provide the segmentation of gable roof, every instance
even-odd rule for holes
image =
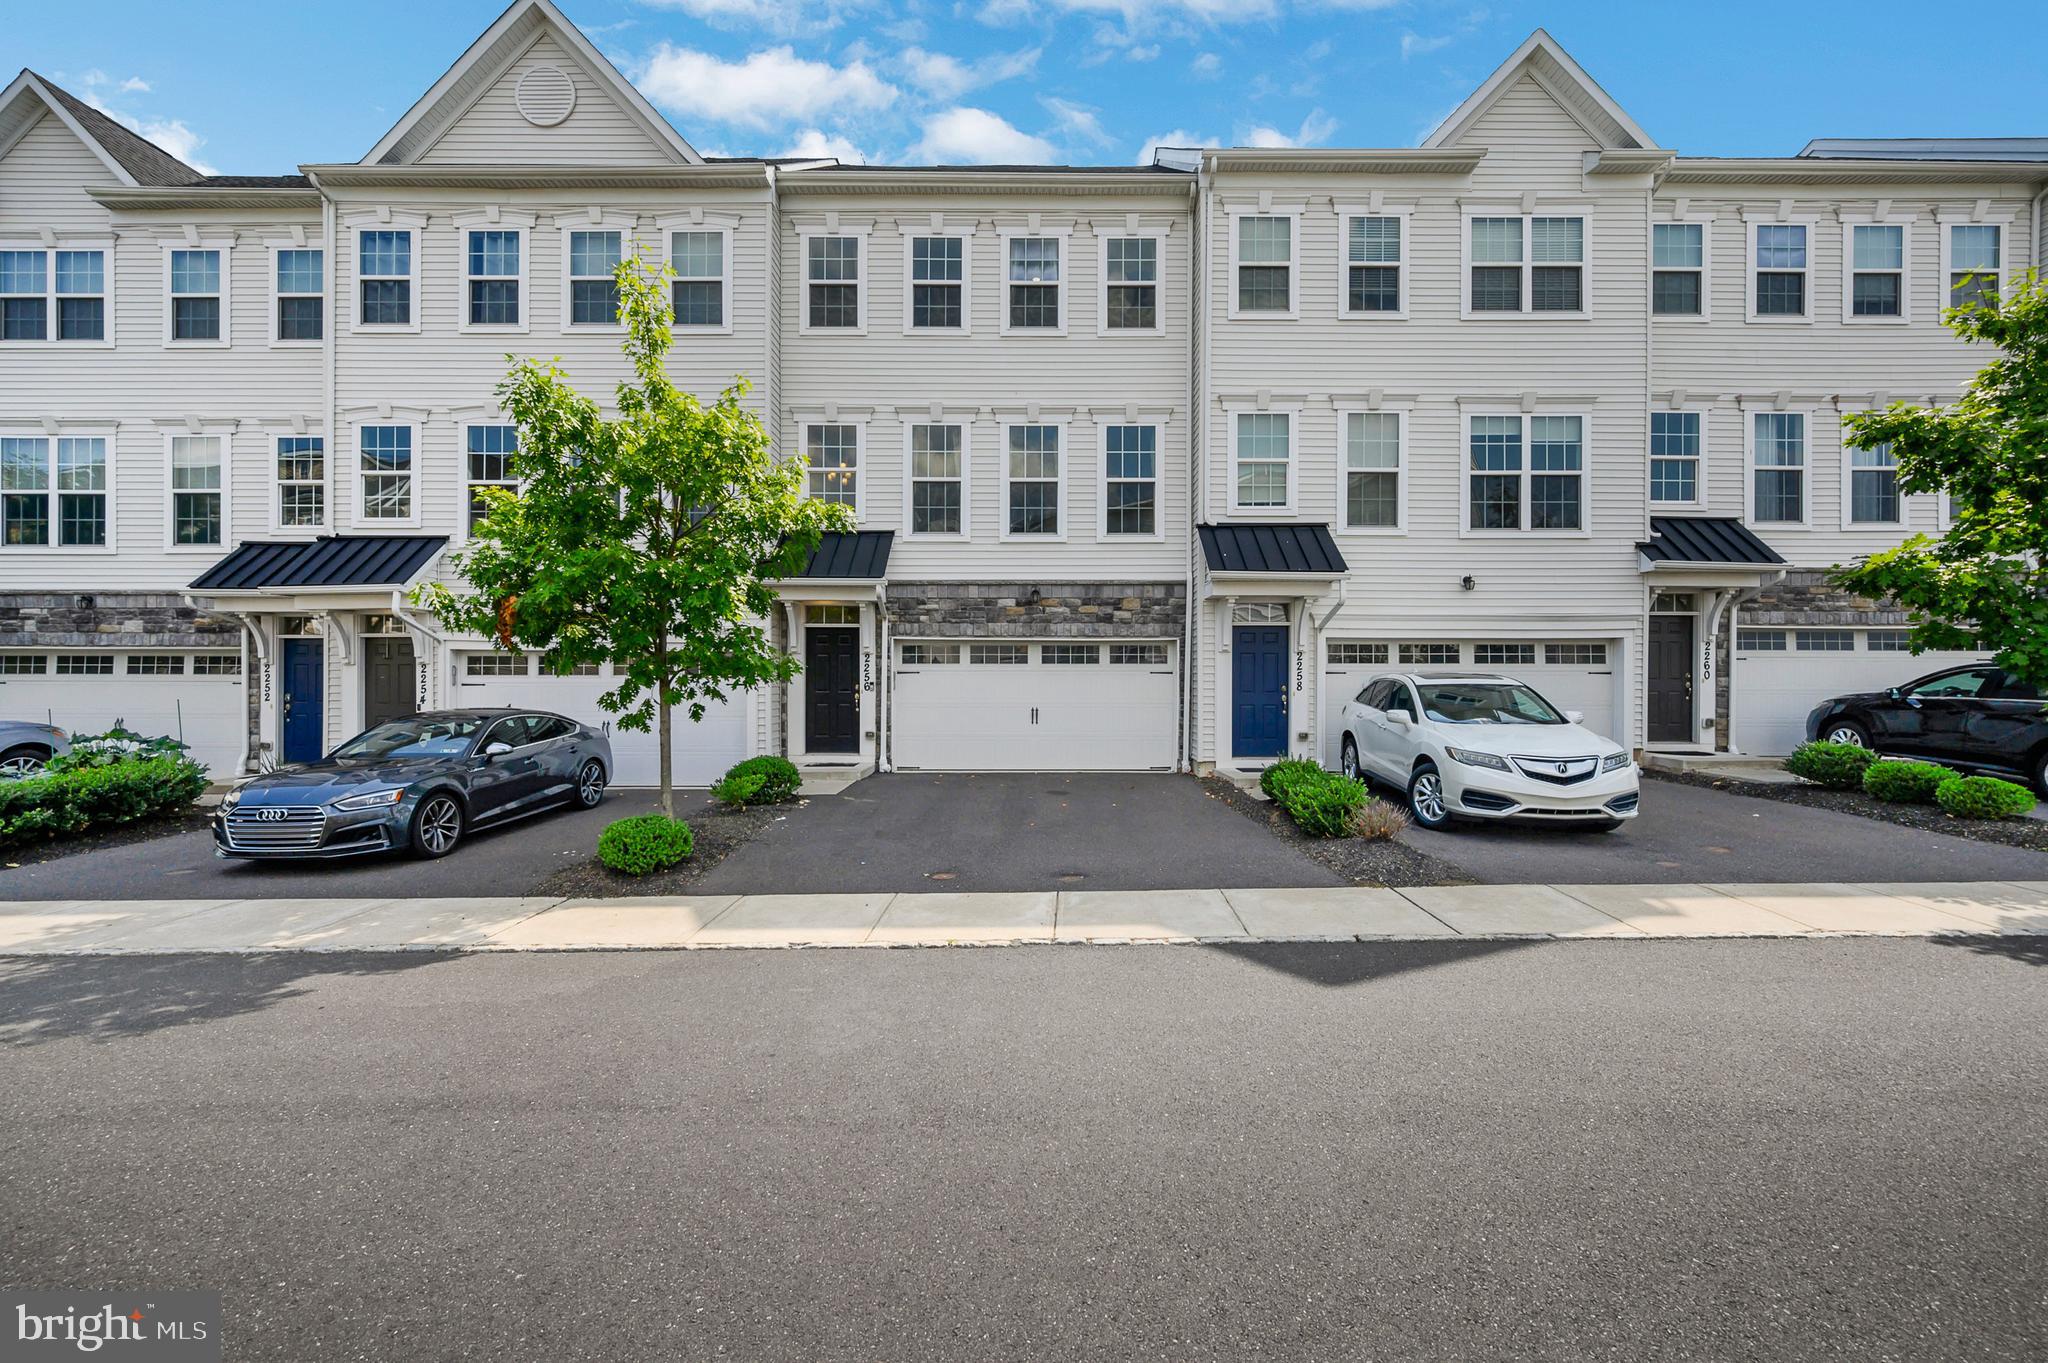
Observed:
[[[122,184],[132,186],[187,186],[202,183],[206,176],[98,109],[32,71],[24,69],[0,95],[0,153],[10,147],[40,117],[36,104],[64,123]]]
[[[1469,97],[1450,114],[1421,145],[1427,150],[1455,145],[1494,104],[1524,76],[1530,77],[1556,100],[1558,104],[1607,149],[1656,149],[1656,142],[1583,70],[1545,30],[1539,28]]]
[[[701,165],[704,159],[550,0],[516,0],[363,157],[359,165],[413,163],[544,34],[553,34],[586,69],[588,75],[617,99],[620,107],[680,164]]]

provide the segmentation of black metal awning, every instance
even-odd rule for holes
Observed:
[[[1316,523],[1237,523],[1196,527],[1208,569],[1213,573],[1242,574],[1302,574],[1337,577],[1348,570],[1327,525]]]
[[[816,579],[879,580],[885,578],[894,535],[893,531],[861,531],[857,532],[826,532],[798,577]]]
[[[189,590],[223,592],[301,588],[310,589],[393,588],[406,586],[447,543],[447,536],[325,536],[308,541],[244,542],[191,583]]]
[[[1705,566],[1780,567],[1787,562],[1738,518],[1652,516],[1650,540],[1637,544],[1640,553],[1649,566]]]

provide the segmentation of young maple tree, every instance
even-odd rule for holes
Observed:
[[[772,644],[763,623],[777,600],[769,583],[798,574],[827,531],[852,528],[847,509],[803,496],[804,466],[776,456],[760,419],[740,405],[749,385],[740,378],[708,407],[670,381],[664,364],[672,343],[669,271],[634,258],[616,270],[624,350],[634,374],[615,389],[615,418],[573,388],[557,363],[517,358],[496,395],[519,429],[513,468],[519,489],[482,489],[488,513],[454,562],[465,589],[432,584],[421,599],[453,627],[495,637],[503,648],[535,650],[559,674],[582,664],[610,662],[619,684],[599,699],[623,729],[658,732],[661,809],[673,817],[672,710],[686,705],[693,723],[711,706],[753,686],[788,682],[800,668],[795,658]]]
[[[1988,648],[2003,668],[2048,691],[2048,284],[2032,271],[2005,297],[1952,309],[1944,319],[1966,342],[1992,344],[2000,351],[1953,404],[1923,409],[1897,402],[1882,411],[1846,416],[1847,443],[1863,450],[1890,443],[1901,493],[1941,493],[1949,499],[1951,525],[1938,540],[1922,534],[1831,576],[1838,585],[1868,597],[1896,600],[1914,614],[1913,651]]]

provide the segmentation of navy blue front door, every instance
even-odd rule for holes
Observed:
[[[1288,629],[1284,626],[1236,626],[1233,641],[1232,754],[1237,757],[1279,757],[1287,750],[1287,679]]]
[[[283,689],[282,756],[285,762],[313,761],[322,756],[322,718],[324,683],[323,644],[315,639],[286,639],[283,644]]]

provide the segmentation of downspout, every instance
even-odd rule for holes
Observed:
[[[1200,239],[1199,261],[1191,259],[1191,270],[1200,270],[1191,290],[1190,337],[1191,366],[1186,543],[1186,566],[1182,654],[1183,692],[1180,720],[1181,770],[1192,771],[1196,764],[1193,749],[1200,666],[1206,666],[1197,647],[1199,632],[1197,537],[1195,526],[1205,510],[1205,447],[1209,437],[1209,318],[1211,235],[1207,219],[1212,160],[1204,156],[1191,189],[1191,220]]]
[[[326,294],[323,351],[323,387],[322,444],[323,494],[328,534],[339,534],[335,474],[340,442],[337,424],[338,356],[338,297],[337,274],[340,256],[337,238],[338,221],[335,203],[316,179],[312,182],[322,193],[322,240],[324,253]]]
[[[1654,171],[1645,193],[1644,240],[1646,278],[1641,303],[1644,318],[1643,375],[1644,392],[1642,437],[1642,512],[1638,530],[1643,541],[1649,540],[1652,478],[1648,454],[1651,411],[1654,401],[1654,313],[1653,308],[1654,276],[1654,196],[1663,175]],[[1638,646],[1632,657],[1625,656],[1622,680],[1629,704],[1625,722],[1631,733],[1637,732],[1637,714],[1640,707],[1646,717],[1646,679],[1639,699],[1636,675],[1647,677],[1647,647],[1649,584],[1644,583],[1643,612],[1639,619]],[[1646,721],[1641,743],[1627,742],[1623,746],[1633,749],[1646,747],[1648,742]],[[1695,737],[1698,731],[1695,709]]]
[[[892,636],[887,609],[886,581],[879,581],[875,588],[877,632],[876,770],[885,773],[892,770],[888,745],[893,719],[893,671]]]

